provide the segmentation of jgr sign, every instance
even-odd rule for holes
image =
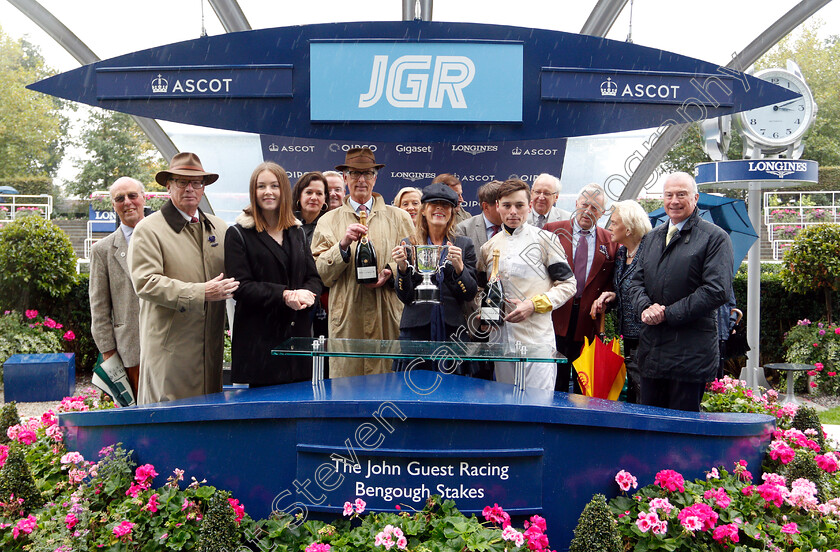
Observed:
[[[310,112],[312,121],[421,121],[522,122],[523,45],[519,44],[472,43],[350,43],[312,42],[310,46],[311,105]]]

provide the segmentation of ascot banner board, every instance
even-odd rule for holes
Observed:
[[[695,121],[791,100],[799,96],[792,91],[731,69],[662,50],[590,36],[521,27],[426,21],[332,23],[256,30],[207,37],[145,50],[91,64],[32,84],[30,89],[107,109],[176,122],[269,135],[327,140],[400,141],[480,143],[551,139],[600,134]]]
[[[697,184],[725,184],[730,187],[737,188],[744,188],[751,182],[771,183],[780,187],[789,186],[804,183],[818,183],[818,171],[819,165],[816,161],[806,160],[778,159],[758,159],[756,160],[735,160],[714,162],[698,164],[695,170]]]
[[[263,159],[277,163],[285,169],[292,185],[306,172],[330,170],[344,161],[346,152],[355,147],[368,147],[374,152],[377,162],[385,164],[378,175],[374,190],[390,202],[402,187],[423,188],[441,173],[451,173],[461,180],[465,202],[463,208],[474,214],[481,212],[476,193],[480,186],[493,180],[519,179],[531,184],[540,173],[547,173],[560,178],[566,146],[566,139],[491,142],[486,143],[436,142],[432,143],[402,142],[317,140],[263,135],[261,139]]]

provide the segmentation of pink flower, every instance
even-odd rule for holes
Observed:
[[[817,361],[814,365],[817,371],[821,371],[824,367],[824,366],[822,363],[818,362]],[[837,328],[840,329],[840,327]]]
[[[635,523],[636,525],[642,533],[647,533],[651,529],[652,525],[646,513],[640,512],[639,517]]]
[[[655,498],[650,500],[650,506],[651,510],[659,509],[665,511],[666,516],[671,514],[673,507],[667,498]]]
[[[77,464],[84,462],[83,456],[77,452],[73,451],[67,453],[60,458],[60,464],[68,464],[70,463]]]
[[[682,524],[686,529],[693,530],[685,521],[689,518],[696,518],[700,523],[701,530],[706,531],[712,529],[718,521],[718,514],[708,505],[704,503],[696,503],[691,506],[685,508],[678,514],[678,518]],[[692,521],[689,523],[696,528],[696,523]]]
[[[343,510],[343,515],[346,516],[350,516],[352,515],[354,511],[353,504],[348,501],[344,503]]]
[[[719,473],[717,469],[713,467],[709,473],[708,472],[706,478],[707,480],[714,479],[719,479]]]
[[[682,526],[689,531],[698,531],[702,529],[702,522],[699,517],[695,516],[687,516],[680,520]]]
[[[73,331],[69,330],[63,335],[63,339],[66,341],[71,341],[75,340],[76,337]]]
[[[656,474],[654,483],[659,485],[662,488],[674,492],[678,490],[684,493],[684,479],[681,474],[673,470],[662,470]]]
[[[122,521],[121,523],[113,528],[113,534],[118,537],[123,537],[129,535],[136,524],[128,521]]]
[[[840,334],[840,326],[839,326],[834,330],[835,332],[835,334]]]
[[[137,498],[138,494],[146,490],[145,486],[141,484],[132,484],[127,490],[125,494],[134,498]]]
[[[809,376],[816,376],[817,374],[816,370],[811,370],[807,372],[808,377]]]
[[[663,535],[667,533],[668,526],[668,522],[665,520],[660,520],[652,529],[653,534],[658,535]]]
[[[25,309],[25,314],[26,318],[31,320],[38,316],[38,311],[36,310],[31,310],[27,309],[26,311]]]
[[[147,503],[143,508],[143,509],[148,511],[154,513],[158,511],[159,504],[157,500],[159,494],[154,493],[150,497]]]
[[[511,526],[507,526],[502,532],[502,536],[504,540],[514,542],[515,546],[520,547],[524,544],[525,538],[523,534],[515,529]]]
[[[228,502],[235,513],[235,521],[238,525],[241,521],[245,514],[244,505],[240,504],[238,499],[228,498]],[[327,549],[321,552],[329,552],[329,546]]]
[[[486,506],[482,512],[485,520],[490,521],[496,524],[501,524],[503,528],[510,526],[510,517],[499,505],[494,503],[493,507]]]
[[[8,452],[9,448],[7,445],[0,445],[0,469],[4,465],[6,460],[8,456]]]
[[[835,472],[838,468],[838,464],[836,456],[832,453],[828,453],[824,455],[819,455],[815,456],[815,460],[818,466],[823,470],[829,473]]]
[[[30,515],[26,518],[23,518],[18,521],[12,531],[14,540],[15,538],[16,540],[21,533],[30,534],[37,528],[37,520],[34,515]]]
[[[399,527],[395,527],[389,524],[380,532],[375,536],[374,545],[377,546],[384,546],[386,550],[388,550],[395,545],[400,549],[405,549],[407,546],[407,540]]]
[[[112,453],[114,449],[113,446],[109,445],[110,446],[103,447],[99,452],[99,456],[102,457],[106,456]]]
[[[149,480],[159,475],[151,464],[146,464],[136,468],[135,473],[135,480],[139,483],[146,486],[150,485],[152,483]]]
[[[833,377],[836,376],[836,372],[832,372],[834,371],[830,372],[827,372],[827,374],[829,377]]]
[[[312,542],[309,546],[306,547],[305,552],[329,552],[331,548],[329,544],[324,544]]]
[[[69,512],[65,518],[65,523],[68,530],[72,530],[78,522],[78,520],[74,514]]]
[[[795,522],[791,522],[781,527],[781,531],[786,534],[796,534],[800,533],[800,532],[796,523]]]
[[[713,532],[713,539],[718,542],[723,542],[728,541],[734,543],[739,542],[738,528],[736,524],[732,523],[733,524],[721,525],[715,528]]]
[[[56,328],[57,323],[52,319],[48,317],[45,317],[44,322],[44,326],[48,327],[48,328],[52,329]]]
[[[16,440],[21,443],[27,445],[34,444],[37,440],[37,435],[34,430],[28,429],[22,429],[18,434]]]
[[[625,492],[630,490],[632,488],[638,488],[637,478],[623,469],[616,474],[615,479],[621,490]]]
[[[360,498],[357,498],[354,503],[356,512],[358,514],[362,514],[365,510],[366,506],[366,502]]]
[[[780,440],[775,440],[771,443],[769,453],[770,457],[774,460],[778,460],[783,464],[787,464],[793,460],[796,453],[785,441],[778,439]]]

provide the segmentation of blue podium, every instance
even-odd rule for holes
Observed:
[[[52,354],[24,354],[12,355],[3,365],[4,400],[8,403],[12,401],[25,402],[58,401],[75,393],[75,353],[54,353]]]
[[[769,415],[688,413],[552,392],[426,371],[413,371],[239,390],[165,403],[113,410],[62,414],[58,423],[67,430],[67,445],[92,459],[103,446],[119,442],[135,452],[138,463],[152,463],[160,475],[156,484],[162,484],[174,468],[233,492],[255,519],[280,510],[323,518],[340,517],[343,503],[362,497],[372,510],[395,511],[397,504],[419,509],[430,493],[452,498],[463,512],[479,514],[484,505],[500,504],[515,517],[538,513],[547,519],[552,546],[567,548],[582,509],[595,493],[616,496],[615,473],[624,468],[638,477],[641,484],[651,483],[657,471],[667,468],[678,470],[687,478],[701,477],[714,466],[732,467],[733,463],[745,458],[756,478],[775,423]]]

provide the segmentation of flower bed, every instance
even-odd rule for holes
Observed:
[[[790,240],[794,239],[799,232],[803,227],[800,225],[777,225],[773,227],[773,239],[778,240]]]
[[[781,209],[776,209],[770,211],[770,223],[791,222],[798,222],[800,219],[799,210],[783,208]]]
[[[821,393],[832,395],[840,394],[840,330],[840,326],[823,322],[813,323],[809,320],[805,319],[800,321],[785,335],[784,342],[786,349],[785,358],[788,362],[813,365],[813,370],[797,374],[798,387],[804,388],[805,384],[798,382],[808,381],[807,385]]]
[[[550,552],[549,529],[541,516],[532,516],[518,528],[505,510],[497,504],[485,507],[480,518],[461,515],[454,502],[433,495],[419,512],[399,504],[396,513],[369,513],[362,499],[344,503],[344,517],[328,523],[280,512],[267,519],[253,520],[238,499],[200,480],[185,484],[185,473],[177,468],[160,488],[151,485],[158,474],[152,464],[137,465],[120,444],[101,450],[97,459],[85,459],[78,452],[67,451],[53,412],[20,423],[9,404],[0,415],[0,424],[11,441],[0,446],[0,539],[4,550],[65,552],[95,550],[118,551],[175,550],[275,550],[289,552],[470,552]],[[755,394],[736,379],[725,378],[710,385],[703,404],[706,410],[769,413],[778,420],[778,428],[764,462],[761,481],[754,481],[743,460],[731,466],[710,466],[706,478],[687,482],[679,472],[664,467],[643,489],[632,474],[621,469],[615,479],[621,494],[603,505],[603,525],[592,524],[590,506],[605,499],[597,496],[586,508],[572,542],[572,551],[625,550],[704,550],[726,552],[758,550],[832,550],[840,548],[840,483],[837,476],[840,455],[827,449],[818,430],[793,427],[805,419],[795,407],[776,404],[777,393]],[[111,402],[93,392],[63,400],[59,412],[113,407]]]

